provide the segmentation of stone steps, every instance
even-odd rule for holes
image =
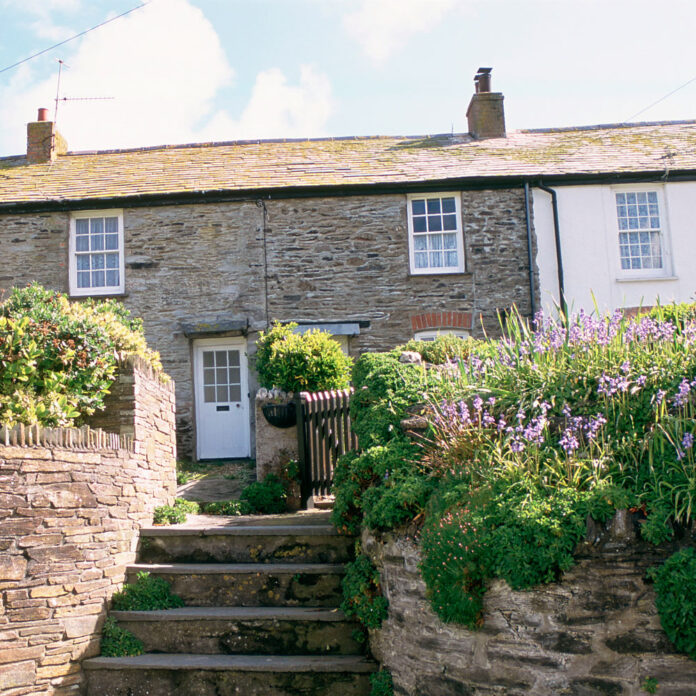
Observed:
[[[146,528],[141,531],[139,556],[141,561],[147,563],[277,563],[344,563],[351,559],[354,542],[350,538],[338,535],[334,527],[325,524],[279,525],[274,526],[245,524],[222,527],[182,527]]]
[[[340,610],[330,609],[295,607],[187,607],[172,610],[131,612],[115,611],[111,613],[121,627],[130,631],[143,642],[147,653],[158,653],[318,655],[334,654],[353,655],[361,653],[361,647],[353,638],[355,624],[347,619]]]
[[[127,567],[127,582],[135,582],[138,572],[146,572],[164,579],[171,584],[172,592],[181,597],[187,606],[282,606],[337,607],[342,602],[341,582],[344,572],[343,564],[286,564],[275,563],[261,564],[244,563],[236,564],[135,564]]]
[[[353,541],[337,535],[329,523],[328,512],[316,512],[263,518],[215,518],[196,516],[186,525],[144,528],[140,542],[139,563],[127,567],[127,581],[133,583],[140,571],[166,579],[186,604],[184,608],[146,612],[111,612],[120,626],[134,633],[143,643],[147,654],[131,658],[95,658],[84,662],[88,696],[168,696],[179,693],[194,696],[225,696],[230,693],[251,696],[364,696],[370,693],[369,674],[378,668],[374,662],[360,654],[363,648],[353,637],[356,626],[339,611],[344,564],[352,555]]]
[[[93,696],[215,696],[241,694],[249,696],[364,696],[370,692],[369,676],[377,667],[371,660],[360,656],[260,656],[256,655],[230,656],[186,654],[172,655],[150,655],[126,658],[94,658],[84,662],[88,695]]]

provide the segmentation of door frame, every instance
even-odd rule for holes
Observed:
[[[243,420],[243,431],[240,436],[243,440],[245,453],[237,458],[247,458],[251,456],[251,435],[249,378],[248,355],[248,342],[246,336],[230,336],[226,337],[193,339],[192,344],[192,377],[195,430],[195,445],[196,459],[200,460],[201,447],[202,441],[200,435],[199,419],[202,415],[203,383],[202,350],[217,346],[226,346],[240,350],[240,364],[242,407],[247,416]]]

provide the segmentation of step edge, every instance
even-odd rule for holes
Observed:
[[[195,621],[253,621],[266,620],[307,622],[312,621],[332,623],[347,622],[354,623],[352,619],[347,618],[344,613],[338,609],[309,607],[229,607],[185,607],[173,609],[145,611],[112,611],[108,614],[117,620],[133,622],[155,622],[174,621],[178,622]]]
[[[342,535],[333,527],[329,525],[280,525],[276,526],[268,525],[246,525],[241,526],[171,527],[167,526],[143,527],[140,531],[141,536],[148,537],[161,537],[194,536],[199,537],[222,536],[303,536],[320,537],[324,536],[333,538],[345,536],[348,540],[354,538]]]
[[[300,563],[296,564],[280,563],[266,563],[262,564],[246,563],[227,564],[223,563],[175,563],[173,564],[130,564],[126,566],[126,573],[145,572],[156,573],[166,573],[179,575],[254,574],[341,574],[345,574],[345,564],[314,564]]]

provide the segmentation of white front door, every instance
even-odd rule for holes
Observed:
[[[199,459],[214,459],[248,457],[250,453],[250,426],[246,339],[221,338],[217,339],[202,339],[194,342],[194,373],[196,404],[197,455]]]

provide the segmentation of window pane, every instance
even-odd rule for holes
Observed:
[[[106,282],[108,287],[119,287],[119,270],[107,270],[106,275]]]
[[[443,226],[444,230],[456,230],[457,224],[456,215],[444,215],[443,218]]]
[[[89,219],[76,219],[76,235],[87,235],[89,232]]]
[[[416,252],[415,255],[415,267],[418,269],[424,269],[428,267],[427,252]]]
[[[439,268],[443,266],[443,258],[441,252],[430,252],[430,266]]]
[[[420,251],[427,250],[427,236],[423,235],[419,235],[414,237],[414,250]]]
[[[117,269],[119,266],[119,258],[118,254],[106,254],[106,269]]]
[[[413,215],[425,215],[425,201],[420,199],[416,200],[412,200],[412,211]]]
[[[211,386],[205,386],[204,389],[204,402],[209,403],[215,402],[215,387]]]
[[[438,231],[442,231],[442,220],[440,216],[436,216],[430,215],[428,218],[428,228],[430,232]]]
[[[105,225],[105,232],[112,234],[118,234],[118,217],[109,217],[104,219]]]
[[[456,243],[456,234],[448,234],[444,235],[443,234],[444,249],[456,249],[457,244]]]
[[[209,369],[211,368],[205,369],[204,367],[204,385],[215,385],[215,374],[214,369]]]
[[[429,237],[430,249],[436,250],[440,250],[442,247],[442,235],[431,235]]]
[[[227,368],[216,368],[216,381],[218,385],[227,385]]]
[[[432,199],[427,199],[427,210],[429,214],[435,214],[435,213],[439,214],[441,209],[440,204],[440,198],[436,198]]]
[[[92,261],[91,265],[93,270],[102,270],[105,266],[105,256],[102,254],[94,254],[90,256]]]
[[[240,366],[240,351],[236,350],[228,351],[228,360],[230,366]]]
[[[88,271],[90,268],[90,257],[87,255],[78,255],[76,259],[77,265],[77,271]]]
[[[203,351],[203,363],[204,367],[214,367],[214,354],[210,351]]]
[[[413,226],[414,232],[419,233],[425,232],[427,230],[426,223],[426,217],[413,217]]]
[[[89,251],[89,236],[77,236],[75,242],[76,240],[76,251],[80,252]]]
[[[227,364],[227,351],[215,351],[215,361],[217,367],[225,367]]]
[[[105,240],[105,248],[108,250],[118,250],[118,235],[106,235]]]
[[[217,386],[216,391],[217,389],[217,402],[228,402],[228,390],[227,386]]]
[[[228,383],[232,385],[240,383],[240,367],[230,367],[229,370],[229,381]]]
[[[455,198],[442,198],[442,213],[455,213],[456,209],[455,202]]]
[[[445,255],[445,260],[446,266],[451,267],[458,267],[458,256],[456,251],[448,251]]]
[[[93,271],[92,274],[92,287],[105,287],[105,275],[103,271]]]
[[[234,385],[229,387],[229,401],[234,402],[241,402],[241,389],[240,385]]]
[[[92,235],[99,234],[103,234],[104,225],[103,224],[103,218],[90,218],[90,231]]]
[[[90,276],[89,272],[78,272],[77,276],[78,288],[90,288]]]
[[[90,239],[91,241],[91,251],[100,251],[104,249],[104,235],[91,235]]]

